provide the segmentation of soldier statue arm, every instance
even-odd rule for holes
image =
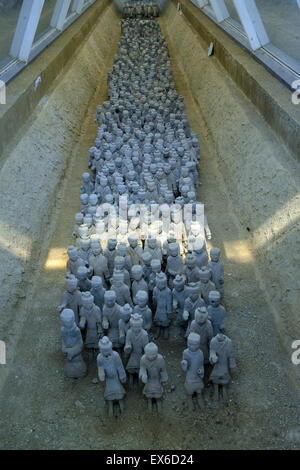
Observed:
[[[102,326],[104,330],[108,330],[109,326],[109,323],[107,318],[104,314],[102,322]]]
[[[82,308],[80,311],[80,318],[79,327],[80,329],[84,329],[86,325],[86,318],[82,313]]]
[[[190,366],[188,357],[187,356],[186,351],[183,351],[182,359],[181,364],[182,369],[184,372],[188,372],[187,371],[189,367]]]
[[[79,336],[78,335],[78,340],[74,346],[69,348],[65,346],[64,342],[62,340],[62,352],[67,356],[68,360],[71,360],[76,356],[82,351],[83,341],[82,343],[81,333],[79,338]]]
[[[100,382],[104,382],[105,380],[105,371],[102,365],[102,363],[98,356],[97,360],[98,370],[98,377]]]
[[[126,375],[126,373],[123,364],[119,355],[116,351],[114,356],[115,358],[115,360],[116,366],[121,383],[125,383],[127,378]]]
[[[146,384],[148,380],[147,371],[146,365],[145,365],[143,357],[142,357],[140,361],[140,364],[139,377],[144,384]]]
[[[102,338],[104,334],[102,326],[102,317],[100,308],[97,305],[96,307],[96,322],[98,337],[101,338]]]
[[[126,336],[126,338],[124,350],[125,353],[128,354],[130,353],[132,349],[132,345],[130,335],[131,337],[130,330],[128,330]]]

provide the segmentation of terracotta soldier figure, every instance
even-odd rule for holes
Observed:
[[[204,368],[204,361],[203,354],[200,348],[200,336],[196,333],[192,333],[189,334],[187,342],[188,348],[184,350],[181,363],[181,367],[186,374],[185,389],[187,394],[190,399],[189,404],[199,406],[198,397],[203,406],[203,399],[202,395],[204,384],[203,386]]]
[[[163,337],[168,340],[169,334],[169,327],[173,311],[172,306],[172,295],[171,291],[167,286],[167,279],[165,273],[160,273],[156,275],[156,286],[153,291],[153,303],[156,308],[156,310],[154,318],[154,322],[157,327],[157,339],[160,335],[163,331]]]
[[[87,370],[81,354],[83,347],[83,343],[81,334],[80,330],[76,324],[75,319],[74,312],[70,309],[64,309],[60,315],[62,323],[61,333],[62,341],[62,351],[66,357],[65,373],[67,377],[76,379],[85,376]]]
[[[198,334],[201,338],[200,347],[202,351],[204,358],[204,364],[209,364],[209,348],[210,342],[213,337],[213,328],[211,322],[208,318],[208,315],[206,307],[201,307],[196,309],[195,314],[195,319],[191,322],[190,331]]]
[[[94,304],[94,298],[90,292],[82,292],[82,306],[80,310],[80,319],[79,326],[81,330],[86,329],[85,346],[89,353],[93,355],[98,346],[99,337],[100,339],[103,335],[102,322],[102,317],[100,308]]]
[[[161,402],[163,395],[163,387],[168,383],[168,375],[166,369],[165,361],[162,355],[158,353],[158,347],[152,342],[146,345],[144,349],[146,353],[141,357],[139,376],[141,380],[145,385],[143,392],[148,401],[148,407],[149,411],[152,411],[153,400],[155,400],[157,407],[157,411],[161,411]]]
[[[143,328],[143,318],[138,313],[134,313],[131,317],[130,322],[130,327],[127,332],[126,337],[126,341],[124,351],[127,356],[129,353],[129,359],[127,363],[126,369],[129,374],[130,384],[132,387],[134,384],[134,377],[139,374],[140,362],[141,358],[144,353],[144,348],[149,341],[147,332]]]
[[[59,314],[65,309],[71,309],[74,313],[75,321],[78,326],[79,321],[79,312],[82,304],[81,299],[81,293],[78,289],[78,282],[77,278],[73,275],[67,275],[66,280],[66,289],[63,294],[62,299],[62,304],[58,308]]]
[[[210,252],[210,256],[211,260],[208,264],[207,266],[210,270],[212,274],[212,281],[215,285],[217,290],[219,291],[221,295],[221,300],[223,296],[224,282],[224,264],[219,261],[220,255],[220,249],[216,248],[211,248]]]
[[[108,412],[109,416],[113,416],[113,406],[114,402],[118,402],[121,413],[124,408],[123,400],[126,393],[122,384],[126,382],[126,374],[120,357],[118,352],[112,350],[112,344],[108,337],[104,336],[99,342],[99,346],[100,352],[97,357],[98,375],[100,382],[106,381],[106,386],[104,395],[105,399],[108,404]]]
[[[122,347],[122,343],[120,342],[119,331],[120,310],[120,306],[116,302],[116,295],[115,291],[111,290],[105,292],[104,296],[103,317],[103,321],[102,325],[104,330],[108,330],[108,336],[111,341],[114,348],[119,349]]]
[[[236,365],[233,352],[232,341],[224,334],[224,330],[222,328],[220,332],[211,340],[210,347],[210,363],[214,365],[210,378],[214,385],[214,399],[218,401],[219,395],[219,386],[221,387],[224,401],[228,400],[227,388],[230,381],[230,377],[229,370],[233,373],[235,372]]]

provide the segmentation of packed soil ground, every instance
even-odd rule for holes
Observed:
[[[206,385],[204,410],[188,413],[184,391],[184,376],[179,365],[185,344],[176,327],[172,326],[169,340],[158,340],[160,352],[165,356],[169,375],[169,384],[166,389],[162,415],[151,415],[142,396],[142,388],[128,391],[123,415],[108,419],[103,397],[103,385],[92,382],[97,376],[96,363],[90,363],[87,377],[79,381],[66,379],[63,372],[64,360],[61,350],[59,315],[57,311],[63,289],[67,246],[72,243],[74,215],[80,208],[79,198],[82,172],[87,169],[88,150],[96,136],[97,127],[94,122],[96,106],[107,98],[106,78],[113,56],[103,65],[99,74],[99,85],[78,128],[78,135],[57,190],[49,219],[45,218],[48,236],[40,240],[39,255],[26,286],[25,297],[3,315],[18,317],[18,322],[5,322],[7,336],[13,337],[14,353],[7,366],[0,366],[0,448],[5,449],[271,449],[300,449],[300,403],[299,390],[292,378],[290,357],[281,345],[271,310],[255,274],[251,245],[241,242],[241,230],[233,209],[225,181],[218,167],[213,134],[204,119],[205,112],[195,100],[162,18],[161,25],[168,41],[177,91],[184,96],[192,129],[197,132],[201,145],[201,165],[199,199],[205,203],[213,238],[211,242],[222,249],[222,257],[225,267],[225,304],[228,314],[228,334],[233,340],[238,370],[230,387],[230,400],[228,405],[212,403],[211,388]],[[55,97],[55,87],[47,102],[42,103],[40,113]],[[118,37],[117,33],[111,38],[112,55],[115,50]],[[250,105],[244,98],[239,97],[247,113]],[[43,139],[43,128],[48,124],[42,121],[40,138]],[[228,243],[236,239],[240,245]],[[61,83],[68,78],[62,75],[60,79]],[[269,132],[266,127],[261,132]]]

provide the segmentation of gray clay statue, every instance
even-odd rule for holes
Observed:
[[[114,349],[119,349],[122,347],[122,343],[120,342],[119,331],[120,309],[120,305],[116,303],[116,295],[115,291],[111,290],[112,291],[106,291],[104,296],[103,317],[103,329],[108,331],[108,336],[112,344]]]
[[[221,328],[225,328],[226,316],[226,311],[224,307],[220,305],[221,297],[220,292],[213,290],[215,291],[210,291],[209,296],[209,305],[207,309],[208,315],[210,320],[212,324],[214,336],[220,332]]]
[[[151,262],[152,258],[150,253],[145,251],[144,251],[142,255],[143,269],[143,273],[145,281],[147,282],[148,288],[149,290],[150,276],[152,271],[151,266]]]
[[[108,337],[104,336],[99,342],[99,348],[100,352],[97,357],[98,375],[100,382],[106,381],[106,385],[104,397],[108,405],[108,412],[109,416],[113,416],[114,410],[114,402],[118,403],[121,413],[124,408],[124,403],[123,401],[126,393],[124,387],[122,386],[126,381],[126,373],[120,357],[118,353],[112,349],[112,343]]]
[[[107,288],[107,283],[109,279],[110,275],[108,268],[107,258],[102,254],[102,249],[100,243],[93,243],[91,250],[92,252],[88,260],[90,268],[95,276],[100,276],[102,279],[104,289],[105,288]]]
[[[102,313],[102,311],[104,303],[104,298],[105,290],[103,287],[103,282],[101,277],[97,276],[93,276],[91,279],[91,287],[90,292],[93,296],[95,305],[97,305],[100,309]]]
[[[205,266],[207,265],[208,259],[208,255],[204,238],[200,238],[195,241],[194,246],[194,251],[193,251],[195,258],[196,262],[196,266],[200,269]]]
[[[204,358],[204,364],[209,364],[209,348],[210,342],[213,337],[213,328],[210,320],[208,319],[208,315],[206,307],[201,307],[196,309],[195,313],[195,317],[191,324],[190,328],[190,332],[196,333],[201,337],[200,345]]]
[[[224,333],[222,329],[211,341],[210,346],[210,363],[214,366],[212,372],[210,376],[210,380],[214,385],[214,399],[217,401],[219,398],[219,386],[222,390],[224,402],[228,400],[227,388],[230,381],[230,370],[233,374],[235,371],[236,365],[233,352],[232,341]]]
[[[168,340],[169,334],[169,327],[173,311],[172,300],[172,295],[171,291],[167,286],[167,276],[163,273],[158,273],[156,276],[156,286],[153,291],[153,303],[156,309],[154,318],[154,322],[157,327],[157,339],[163,332],[163,337]]]
[[[81,299],[81,294],[78,288],[78,281],[76,277],[72,275],[68,275],[66,279],[66,289],[63,294],[62,299],[62,304],[58,308],[59,314],[65,309],[71,309],[74,313],[76,325],[80,324],[79,323],[79,312],[82,304]]]
[[[81,330],[86,330],[85,341],[85,346],[89,353],[93,355],[98,348],[98,344],[99,338],[103,337],[102,320],[102,316],[100,308],[94,304],[94,299],[93,295],[89,292],[83,292],[81,298],[82,296],[82,306],[80,310],[80,319],[79,326]]]
[[[179,274],[174,278],[173,285],[172,295],[173,301],[173,310],[177,312],[177,325],[183,328],[186,328],[187,322],[183,317],[184,307],[188,292],[184,282],[186,281],[185,276]]]
[[[126,341],[124,351],[126,355],[129,355],[129,359],[126,366],[126,369],[129,374],[130,384],[132,387],[134,384],[135,375],[138,378],[140,363],[141,358],[144,353],[144,348],[149,341],[147,332],[143,328],[143,320],[142,316],[135,312],[131,317],[130,322],[130,327],[127,332],[126,337]]]
[[[189,405],[193,408],[198,407],[200,402],[200,406],[204,404],[202,395],[204,386],[203,382],[204,372],[204,359],[203,354],[200,348],[200,335],[193,332],[188,335],[187,344],[188,348],[184,350],[181,363],[182,370],[186,373],[185,390],[189,398]]]
[[[149,291],[153,291],[154,287],[155,289],[156,279],[156,275],[160,273],[162,273],[161,268],[161,262],[157,259],[155,259],[151,261],[151,271],[149,281]]]
[[[138,313],[142,317],[143,321],[143,327],[147,332],[151,329],[152,325],[152,312],[148,305],[148,294],[145,290],[141,290],[139,291],[138,291],[135,298],[136,300],[136,304],[137,304],[134,308],[134,313]]]
[[[131,297],[129,288],[124,282],[124,274],[121,272],[114,272],[113,276],[111,280],[111,290],[113,290],[116,294],[116,299],[117,303],[121,306],[124,306],[126,302],[127,303],[132,307],[133,307],[133,303]]]
[[[151,259],[158,259],[161,263],[162,259],[162,252],[160,247],[156,238],[151,236],[147,238],[145,243],[145,247],[144,251],[150,254],[151,255]]]
[[[90,174],[86,172],[82,174],[83,183],[80,190],[81,194],[83,194],[85,193],[89,195],[93,192],[94,188],[94,184],[90,181]]]
[[[89,269],[85,266],[79,266],[78,270],[77,271],[78,287],[81,292],[85,292],[90,291],[91,287],[92,287],[91,282],[89,279],[89,273],[90,273]]]
[[[117,249],[117,255],[123,257],[125,261],[125,268],[129,273],[131,272],[132,264],[130,256],[128,254],[128,250],[126,244],[121,242],[118,246]]]
[[[83,261],[85,265],[87,265],[89,261],[89,259],[91,252],[90,244],[90,240],[89,236],[86,236],[80,239],[80,248],[78,251],[79,256]]]
[[[209,262],[207,266],[210,271],[211,271],[212,275],[212,281],[215,285],[217,290],[221,293],[221,298],[223,297],[224,281],[224,264],[219,261],[220,255],[220,249],[216,248],[211,248],[210,253],[210,257],[211,261]]]
[[[75,224],[73,232],[73,236],[75,239],[79,237],[79,228],[83,222],[84,215],[80,212],[75,214]]]
[[[148,285],[143,276],[143,266],[139,265],[134,265],[131,270],[132,284],[131,288],[132,290],[132,296],[134,304],[137,304],[136,297],[137,292],[140,291],[144,291],[148,294]]]
[[[75,319],[74,312],[70,309],[64,309],[60,316],[62,323],[61,333],[62,341],[62,351],[66,358],[65,373],[67,377],[77,379],[85,376],[87,371],[86,366],[82,358],[81,354],[83,347],[83,343],[81,334],[80,330],[76,324]]]
[[[206,267],[202,267],[200,271],[199,270],[200,276],[200,293],[205,302],[206,306],[210,305],[209,304],[209,295],[210,291],[215,290],[216,290],[215,284],[211,281],[211,271]]]
[[[132,308],[129,304],[125,304],[124,306],[120,308],[119,332],[119,338],[121,345],[125,344],[126,335],[128,330],[130,326],[130,319],[133,312]]]
[[[158,348],[155,343],[151,342],[144,347],[145,352],[141,359],[140,364],[139,376],[141,381],[145,384],[143,391],[144,396],[147,398],[149,411],[153,411],[153,405],[156,404],[158,413],[161,409],[161,401],[163,397],[163,387],[168,383],[168,375],[166,369],[165,361],[162,355],[158,353]]]
[[[141,247],[138,243],[138,239],[137,235],[135,233],[128,235],[129,248],[128,246],[127,253],[131,260],[132,266],[135,265],[142,265],[142,255],[143,251]]]
[[[200,282],[200,273],[199,269],[196,264],[196,258],[194,254],[189,252],[186,256],[184,270],[184,274],[187,280],[187,283],[195,283]]]
[[[115,259],[114,265],[114,269],[113,273],[123,273],[124,277],[124,282],[128,287],[130,290],[131,286],[131,282],[130,275],[127,269],[125,269],[125,258],[121,256],[116,256]]]
[[[108,239],[107,247],[104,252],[104,256],[106,257],[107,261],[108,268],[109,272],[109,276],[111,277],[113,273],[114,268],[114,264],[115,258],[117,254],[117,250],[116,248],[117,244],[117,240],[115,239],[109,238],[111,239]]]
[[[172,289],[173,285],[173,281],[176,275],[179,275],[183,273],[183,261],[179,251],[179,247],[178,243],[172,243],[170,244],[169,245],[169,255],[167,259],[166,272],[169,278],[169,285]]]
[[[79,257],[78,250],[73,246],[69,246],[68,249],[68,254],[69,258],[67,262],[67,273],[72,274],[77,277],[77,273],[78,269],[80,266],[84,266],[84,261]]]
[[[188,336],[190,329],[191,322],[194,320],[195,316],[195,312],[197,308],[205,306],[205,302],[204,301],[199,294],[199,285],[196,283],[190,283],[187,287],[187,296],[184,304],[183,319],[184,321],[188,321],[188,325],[186,333],[186,336]]]

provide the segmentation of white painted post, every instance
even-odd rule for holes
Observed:
[[[44,0],[23,0],[23,3],[20,12],[16,29],[12,43],[10,53],[11,56],[19,59],[22,61],[27,62],[35,35],[44,3]]]
[[[239,15],[241,22],[248,37],[251,46],[254,51],[270,42],[268,35],[266,31],[255,1],[256,0],[233,0],[236,9]]]
[[[54,28],[55,28],[60,31],[64,28],[63,27],[68,11],[71,1],[72,0],[57,0],[51,21],[50,25]]]
[[[221,22],[230,16],[229,12],[224,1],[225,0],[210,0],[211,5],[214,11],[218,22]]]
[[[76,12],[78,14],[81,12],[84,4],[84,0],[74,0],[74,2],[72,8],[72,12]]]

